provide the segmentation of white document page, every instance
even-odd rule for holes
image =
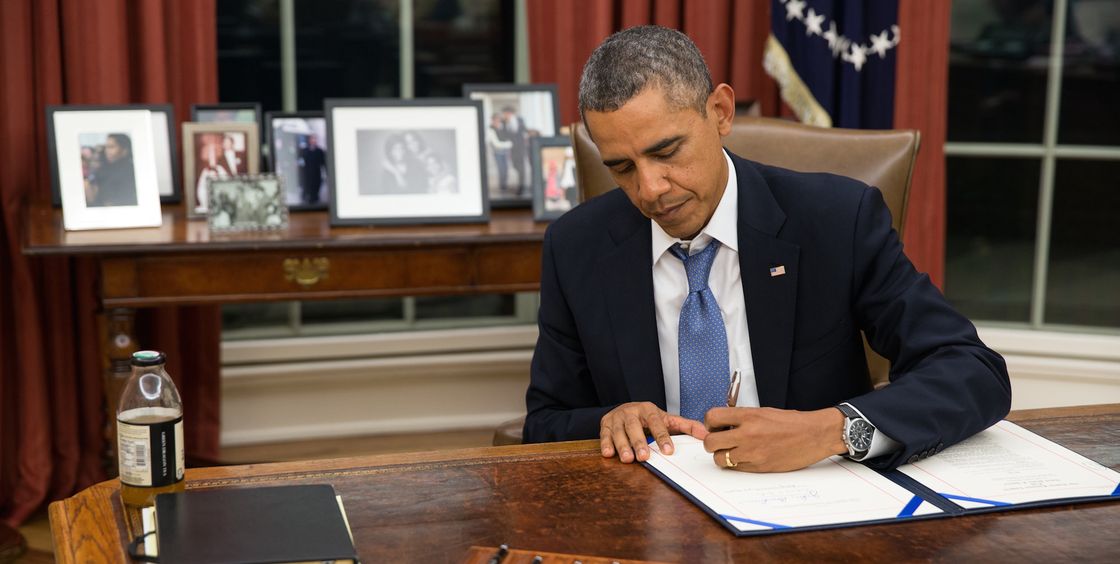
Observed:
[[[1120,474],[1074,452],[1007,421],[1001,421],[992,427],[934,456],[912,464],[901,466],[899,470],[965,508],[991,507],[1054,499],[1097,496],[1120,495]]]
[[[742,531],[770,530],[897,518],[935,513],[942,513],[940,509],[922,500],[907,490],[866,467],[839,457],[832,457],[805,469],[792,472],[766,474],[742,472],[716,466],[712,455],[704,450],[702,441],[686,436],[673,436],[674,454],[666,456],[651,447],[650,465],[693,497]]]

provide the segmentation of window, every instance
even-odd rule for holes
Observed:
[[[1120,209],[1120,112],[1120,2],[1109,0],[953,0],[948,105],[946,294],[964,313],[979,321],[1016,324],[1032,327],[1120,330],[1120,230],[1114,225]]]
[[[463,83],[515,82],[515,10],[521,9],[517,0],[222,0],[217,7],[219,95],[222,102],[259,101],[264,111],[321,110],[326,97],[461,97]],[[535,322],[537,294],[468,296],[434,296],[359,300],[223,305],[223,338],[230,339],[357,333],[523,323]],[[283,45],[294,42],[294,61],[283,63]],[[284,81],[293,79],[295,87],[284,97]]]

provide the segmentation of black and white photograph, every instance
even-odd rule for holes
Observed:
[[[534,218],[538,220],[554,220],[580,203],[576,178],[574,153],[569,139],[566,135],[554,137],[539,137],[531,140],[532,169],[534,173],[533,184],[533,202]]]
[[[64,227],[69,230],[159,226],[162,222],[159,188],[157,184],[157,162],[151,110],[135,109],[53,106],[47,108],[49,155],[53,184],[57,189],[63,209]]]
[[[559,117],[556,84],[517,85],[513,84],[466,84],[463,88],[465,98],[482,101],[485,120],[485,131],[489,195],[495,207],[528,207],[532,199],[530,140],[536,137],[551,137],[559,134]]]
[[[484,164],[481,102],[464,99],[429,98],[410,100],[384,99],[326,99],[326,112],[329,147],[329,204],[332,225],[455,223],[486,221],[490,215]]]
[[[359,161],[359,193],[363,195],[408,194],[453,194],[458,192],[455,129],[418,130],[358,130],[357,139],[359,154],[376,156]]]
[[[294,112],[288,113],[270,112],[265,116],[268,127],[269,145],[273,172],[281,179],[285,189],[285,200],[290,210],[325,209],[329,197],[328,176],[328,159],[329,149],[326,131],[326,121],[321,112]]]
[[[208,210],[208,226],[212,232],[230,232],[280,230],[288,227],[288,210],[284,200],[283,182],[276,176],[269,173],[260,175],[244,175],[228,178],[211,180],[208,184],[210,206]]]
[[[176,203],[182,198],[179,183],[179,164],[173,128],[174,118],[173,108],[170,104],[154,105],[131,104],[110,106],[77,105],[52,107],[54,112],[86,112],[99,111],[110,112],[126,110],[131,111],[150,111],[151,135],[155,160],[158,191],[162,203]],[[82,147],[83,170],[87,171],[98,168],[105,154],[104,149],[108,132],[87,132],[79,142]],[[61,193],[59,184],[55,181],[52,185],[52,201],[55,206],[61,206]],[[109,143],[113,146],[110,151],[120,146],[117,142],[131,144],[129,139],[124,139],[119,136]],[[116,170],[123,165],[115,165],[106,170]]]

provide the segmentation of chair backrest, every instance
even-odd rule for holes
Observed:
[[[767,164],[804,172],[827,172],[848,176],[879,188],[892,215],[892,224],[901,236],[903,232],[906,208],[913,167],[920,142],[920,134],[914,130],[861,130],[817,127],[775,118],[747,116],[734,118],[731,132],[724,140],[724,147],[741,157]],[[584,125],[579,121],[571,126],[578,185],[582,200],[598,195],[616,187]],[[872,383],[879,387],[888,381],[889,363],[866,347]]]

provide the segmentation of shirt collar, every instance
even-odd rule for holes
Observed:
[[[725,150],[724,154],[728,169],[728,179],[721,199],[708,223],[694,239],[690,249],[690,254],[701,251],[713,239],[718,240],[724,246],[738,253],[737,224],[737,204],[738,190],[736,170],[730,157]],[[673,237],[664,231],[656,222],[651,219],[652,235],[652,261],[654,265],[673,245],[681,243],[681,239]]]

